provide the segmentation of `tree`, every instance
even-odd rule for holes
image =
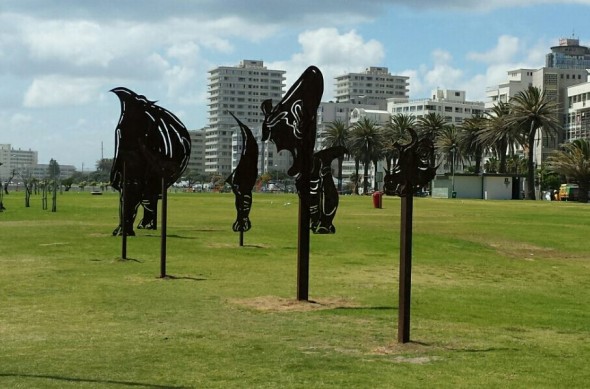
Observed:
[[[527,176],[526,199],[535,200],[535,174],[534,157],[535,137],[538,131],[541,135],[552,136],[556,135],[560,127],[557,119],[558,107],[557,103],[549,98],[545,92],[536,87],[530,86],[527,90],[517,93],[511,100],[511,105],[512,109],[509,122],[517,126],[526,138],[526,144],[528,157],[527,164]]]
[[[383,129],[383,148],[387,171],[391,171],[392,161],[397,158],[398,151],[397,144],[406,144],[411,140],[408,129],[412,128],[413,129],[415,125],[415,116],[404,114],[397,114],[391,116],[390,122],[385,125]]]
[[[417,132],[420,137],[426,137],[436,144],[437,138],[440,134],[448,125],[444,117],[437,113],[430,112],[426,115],[417,119],[417,126],[418,130]],[[436,161],[436,157],[433,153],[430,163],[430,167],[435,167]]]
[[[478,132],[479,141],[483,147],[491,149],[494,153],[498,162],[497,173],[506,173],[507,154],[509,147],[513,150],[515,143],[522,143],[520,139],[514,125],[510,123],[509,119],[510,111],[510,104],[499,100],[486,115],[483,128]]]
[[[57,161],[53,159],[51,159],[49,163],[48,169],[47,172],[48,177],[55,180],[59,178],[60,174],[60,167]]]
[[[469,160],[475,160],[475,166],[472,173],[480,174],[481,170],[481,164],[483,155],[485,148],[479,136],[480,131],[485,127],[485,120],[483,116],[478,115],[464,120],[462,124],[459,128],[459,143],[463,153]]]
[[[351,131],[350,148],[353,155],[357,156],[364,166],[363,193],[366,194],[369,192],[368,173],[370,164],[372,161],[375,165],[375,172],[377,167],[376,162],[382,157],[382,136],[380,127],[369,119],[365,117],[363,118],[353,126]]]
[[[590,143],[584,139],[577,139],[572,142],[564,144],[561,150],[555,150],[548,159],[548,169],[563,175],[570,181],[578,184],[579,188],[579,194],[578,198],[580,202],[588,203],[588,190],[590,190]]]
[[[340,120],[335,121],[330,123],[326,131],[326,135],[324,139],[325,143],[325,148],[328,148],[338,146],[342,146],[348,149],[348,145],[350,136],[350,133],[348,128],[344,122]],[[338,185],[338,191],[341,192],[342,190],[342,168],[344,156],[338,158],[338,171],[337,175]]]
[[[443,162],[451,168],[451,172],[454,172],[458,161],[463,161],[463,158],[460,145],[460,139],[458,129],[453,125],[447,125],[440,133],[437,138],[435,145],[435,152],[438,156],[440,162]]]

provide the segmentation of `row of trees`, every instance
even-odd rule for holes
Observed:
[[[335,121],[328,126],[325,141],[325,147],[342,146],[347,148],[349,157],[355,160],[356,172],[351,181],[355,181],[359,174],[360,164],[364,166],[363,183],[364,193],[368,193],[368,171],[371,164],[376,165],[378,161],[385,161],[386,169],[390,169],[395,157],[395,143],[408,143],[409,138],[408,128],[414,128],[420,137],[426,137],[432,140],[435,146],[435,155],[431,162],[431,167],[441,163],[454,169],[457,163],[476,175],[482,172],[482,161],[485,154],[490,157],[483,168],[490,173],[527,173],[526,199],[535,199],[535,176],[534,151],[537,132],[541,131],[543,135],[552,137],[557,135],[560,130],[558,119],[558,105],[539,89],[531,86],[527,90],[520,92],[508,102],[499,102],[488,112],[483,115],[471,117],[458,126],[447,123],[441,114],[431,113],[419,118],[405,114],[392,115],[390,121],[383,126],[364,118],[349,128],[343,121]],[[574,181],[584,181],[583,177],[573,175],[576,169],[564,167],[565,161],[560,162],[563,156],[571,151],[567,146],[561,154],[557,152],[551,159],[550,170],[566,176]],[[338,162],[338,189],[342,190],[342,158]],[[526,158],[519,157],[516,152],[518,146],[526,152]]]

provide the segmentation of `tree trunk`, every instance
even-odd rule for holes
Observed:
[[[357,158],[355,158],[355,168],[356,178],[356,182],[354,186],[354,192],[357,196],[359,194],[358,191],[358,181],[360,165],[360,160]]]
[[[533,126],[534,124],[532,121],[527,141],[528,142],[527,163],[527,176],[526,195],[526,199],[534,200],[536,199],[535,192],[535,177],[534,154],[534,147],[535,135],[536,131]]]
[[[341,193],[342,191],[342,177],[343,163],[343,159],[345,158],[341,157],[343,158],[338,158],[338,178],[337,176],[338,184],[338,192]]]
[[[375,160],[373,162],[375,174],[374,175],[374,191],[378,191],[379,189],[377,178],[377,166],[378,162],[379,161]]]
[[[363,187],[363,194],[366,195],[368,194],[369,188],[368,173],[369,169],[370,161],[365,160],[364,163],[364,168]]]

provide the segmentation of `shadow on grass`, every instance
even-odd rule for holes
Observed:
[[[385,310],[397,310],[397,307],[389,306],[377,306],[375,307],[338,307],[334,308],[334,310],[338,310],[357,311],[367,311],[378,310],[376,311]]]
[[[200,281],[204,281],[208,280],[206,278],[202,278],[186,276],[181,276],[167,275],[164,277],[158,277],[156,278],[175,280],[185,280]]]
[[[156,388],[187,389],[191,387],[177,386],[163,385],[151,384],[136,382],[119,381],[111,380],[91,379],[68,377],[64,377],[55,375],[33,374],[0,373],[0,377],[28,378],[39,379],[47,379],[59,381],[89,383],[109,384],[113,384],[134,387]]]

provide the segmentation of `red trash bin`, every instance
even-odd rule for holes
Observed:
[[[382,208],[382,197],[383,193],[378,191],[375,191],[372,195],[373,204],[374,208]]]

